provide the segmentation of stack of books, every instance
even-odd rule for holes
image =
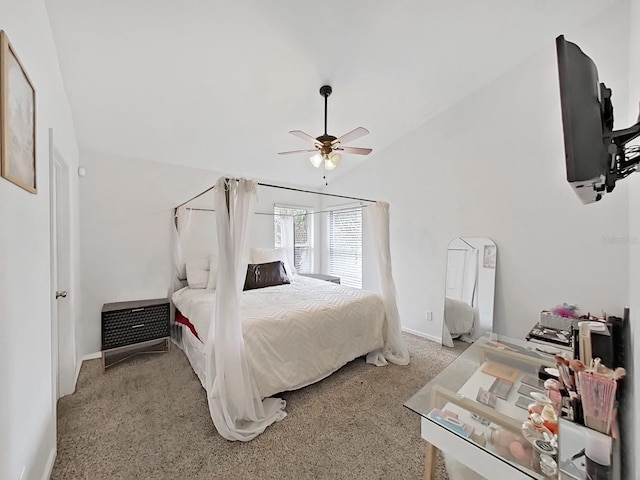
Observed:
[[[555,350],[557,350],[561,353],[567,353],[571,356],[573,356],[574,349],[573,344],[573,335],[571,330],[560,330],[542,326],[540,323],[537,323],[526,336],[526,340],[540,345],[539,351],[540,350],[547,353],[551,353]]]

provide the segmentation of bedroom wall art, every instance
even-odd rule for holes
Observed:
[[[37,194],[36,173],[35,130],[35,119],[36,113],[35,90],[24,68],[4,31],[0,31],[0,150],[1,176],[31,193]]]

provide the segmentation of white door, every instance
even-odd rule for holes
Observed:
[[[75,331],[72,315],[72,300],[70,296],[72,276],[71,271],[70,188],[70,170],[64,159],[56,149],[53,139],[53,132],[50,130],[51,230],[51,238],[52,328],[52,369],[53,387],[56,400],[62,396],[72,393],[75,389],[76,352],[75,345]]]

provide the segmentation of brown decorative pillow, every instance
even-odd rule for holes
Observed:
[[[290,282],[286,273],[283,261],[275,261],[273,262],[258,264],[249,264],[247,268],[247,272],[243,290],[249,290],[285,284],[289,284]]]

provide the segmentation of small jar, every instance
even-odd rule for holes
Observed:
[[[543,407],[541,415],[540,415],[543,421],[543,425],[554,434],[554,435],[558,433],[558,422],[557,415],[552,405],[548,404]]]
[[[536,471],[541,472],[541,467],[542,455],[545,455],[553,459],[557,456],[557,451],[550,442],[540,439],[536,439],[532,444],[533,449],[532,464],[532,468]]]
[[[544,420],[541,414],[535,414],[535,413],[530,416],[530,420],[534,427],[539,431],[545,431]]]
[[[533,402],[528,405],[527,409],[529,414],[542,414],[542,412],[544,405],[541,404],[536,402]]]
[[[548,478],[557,478],[557,462],[549,455],[541,452],[539,462],[540,468],[540,472]]]
[[[536,440],[544,440],[553,438],[553,433],[549,429],[544,426],[544,422],[540,414],[531,414],[529,419],[523,423],[521,430],[522,435],[532,444]],[[545,438],[545,433],[547,434],[547,438]]]

